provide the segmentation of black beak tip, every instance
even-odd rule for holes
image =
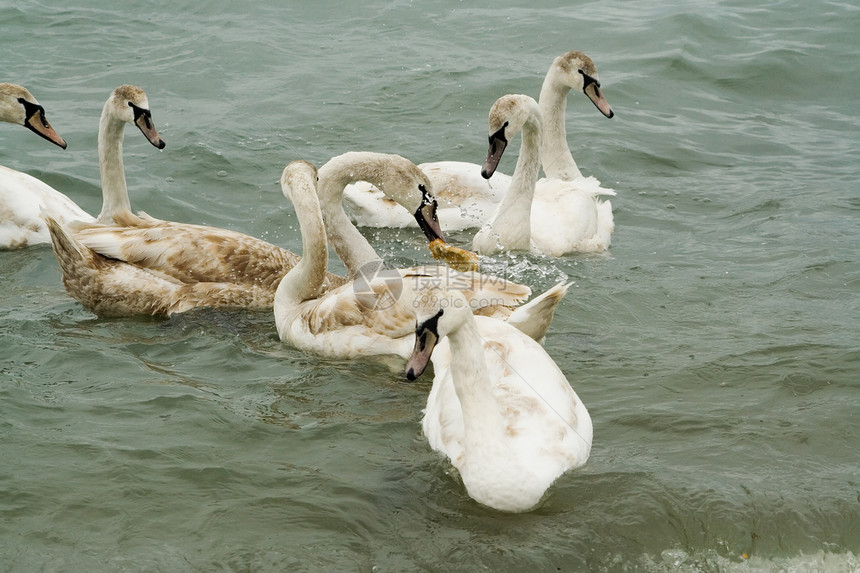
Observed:
[[[481,174],[484,179],[488,179],[491,178],[492,174],[486,169],[482,169],[481,172]]]
[[[413,368],[409,368],[406,372],[405,375],[407,380],[411,382],[416,380],[417,376]]]
[[[156,144],[156,147],[160,150],[164,149],[166,147],[166,143],[163,139],[159,139]]]
[[[612,111],[611,109],[609,113],[606,117],[611,119],[612,118],[615,116],[613,109]]]

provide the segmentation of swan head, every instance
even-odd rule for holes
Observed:
[[[44,109],[27,89],[19,85],[7,83],[0,83],[0,120],[24,126],[40,136],[65,149],[67,145],[63,138],[58,135],[46,119]]]
[[[103,115],[108,115],[121,121],[136,125],[151,144],[159,149],[165,149],[166,143],[156,129],[154,125],[146,94],[143,89],[132,85],[123,85],[116,88],[111,94],[105,105]]]
[[[373,184],[388,198],[401,205],[411,213],[430,242],[439,239],[445,241],[436,213],[437,204],[430,180],[425,173],[409,160],[399,155],[362,151],[345,153],[333,158],[320,168],[320,196],[322,201],[342,201],[343,188],[348,184],[360,181],[365,181]]]
[[[381,174],[376,182],[379,189],[387,196],[404,207],[412,214],[428,241],[440,240],[446,242],[437,215],[437,201],[430,181],[426,174],[412,162],[398,155],[389,155]]]
[[[596,67],[592,59],[584,53],[577,51],[570,51],[556,58],[550,69],[550,73],[554,82],[562,85],[569,89],[578,91],[586,95],[604,116],[610,118],[614,117],[614,112],[603,95]]]
[[[480,174],[488,180],[494,173],[509,141],[522,130],[525,124],[530,121],[540,124],[540,109],[534,99],[527,95],[515,94],[507,94],[496,101],[490,110],[488,123],[489,127],[489,148],[487,157]]]
[[[315,190],[318,179],[318,169],[311,163],[304,160],[295,160],[286,166],[282,174],[280,181],[283,194],[288,200],[293,201],[293,196],[294,190],[298,189],[302,186],[310,186],[314,191],[310,192],[315,194]]]
[[[407,380],[414,381],[423,373],[429,362],[436,345],[446,336],[457,330],[472,318],[472,310],[466,297],[460,290],[439,290],[422,298],[421,304],[416,312],[417,322],[415,334],[415,344],[411,355],[406,364],[405,373]]]

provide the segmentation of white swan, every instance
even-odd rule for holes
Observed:
[[[406,375],[410,381],[421,375],[432,355],[435,375],[422,422],[423,430],[431,447],[447,456],[458,471],[469,495],[478,502],[501,511],[520,512],[534,508],[554,481],[567,470],[583,465],[589,457],[593,431],[589,413],[558,367],[541,346],[511,325],[501,321],[473,315],[461,293],[449,290],[421,311],[413,353],[407,364]]]
[[[0,166],[0,248],[8,249],[49,242],[47,229],[40,217],[40,207],[48,205],[58,218],[65,220],[94,219],[66,196],[39,180],[27,174]],[[64,149],[67,143],[59,136],[46,119],[44,109],[27,89],[19,85],[0,82],[0,121],[21,125]]]
[[[510,139],[522,132],[522,143],[512,182],[507,194],[491,218],[474,237],[471,247],[482,255],[507,251],[530,251],[537,254],[556,257],[573,252],[602,252],[610,246],[614,222],[609,201],[598,201],[598,195],[615,195],[614,191],[602,188],[595,180],[588,185],[589,179],[579,178],[573,181],[546,178],[539,181],[541,132],[541,113],[537,102],[529,96],[509,94],[500,98],[494,103],[489,115],[490,147],[482,174],[487,178],[492,175]]]
[[[416,305],[441,284],[451,284],[465,292],[473,309],[497,305],[509,306],[519,303],[529,295],[531,289],[496,278],[472,273],[462,273],[438,267],[419,267],[389,270],[358,276],[356,281],[323,293],[323,280],[328,261],[327,234],[343,244],[334,247],[340,252],[348,246],[347,237],[331,232],[332,216],[326,216],[320,201],[333,195],[323,187],[343,189],[342,181],[330,178],[326,185],[323,181],[324,166],[320,171],[320,191],[316,189],[317,169],[307,161],[294,161],[284,169],[281,180],[283,193],[293,204],[300,223],[303,249],[303,257],[279,283],[274,302],[274,315],[279,338],[304,351],[327,357],[344,359],[373,356],[392,356],[409,357],[413,344]],[[377,157],[365,165],[370,170],[377,168],[382,157]],[[346,159],[335,162],[341,168]],[[375,182],[384,186],[384,181],[374,178]],[[337,216],[345,217],[341,209]]]
[[[539,98],[540,106],[544,119],[545,134],[541,146],[541,162],[547,177],[569,180],[583,177],[572,156],[566,139],[565,116],[567,96],[571,90],[584,93],[605,117],[612,118],[615,114],[601,92],[596,67],[592,59],[582,52],[570,51],[555,58],[544,79]],[[430,178],[439,203],[439,216],[444,231],[479,227],[490,218],[507,192],[511,182],[510,176],[495,172],[488,181],[481,177],[481,166],[473,163],[454,161],[442,161],[418,165]],[[414,222],[383,197],[382,193],[368,182],[358,182],[345,189],[345,201],[352,219],[361,226],[374,227],[401,227],[414,226]],[[581,184],[592,188],[597,181],[593,178],[589,178]]]

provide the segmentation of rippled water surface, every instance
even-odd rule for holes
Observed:
[[[744,1],[495,3],[483,6],[456,1],[341,3],[148,2],[0,2],[2,80],[23,84],[32,90],[70,147],[64,152],[14,125],[0,125],[0,164],[38,176],[94,213],[100,205],[96,142],[98,116],[109,91],[124,82],[143,86],[167,148],[160,153],[127,129],[124,159],[133,205],[157,217],[233,228],[300,250],[296,217],[275,183],[287,162],[301,157],[317,164],[348,150],[395,151],[415,161],[484,159],[489,105],[504,92],[536,95],[552,58],[574,48],[591,54],[616,117],[607,121],[583,96],[569,96],[567,138],[581,169],[617,191],[612,249],[601,256],[497,257],[486,265],[541,290],[564,278],[574,281],[545,344],[587,406],[595,424],[590,462],[558,480],[539,509],[523,515],[500,514],[471,502],[452,468],[429,448],[419,426],[430,379],[409,386],[384,365],[309,358],[279,342],[269,313],[196,311],[169,319],[97,319],[66,295],[50,247],[0,253],[0,571],[854,571],[860,569],[860,262],[860,194],[860,10],[854,2]],[[420,238],[413,231],[367,231],[372,243],[394,264],[428,260]],[[518,142],[500,168],[512,172]]]

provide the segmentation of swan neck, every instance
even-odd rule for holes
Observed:
[[[319,171],[318,191],[327,240],[344,264],[350,278],[354,278],[363,266],[373,261],[377,261],[381,259],[367,240],[359,231],[346,214],[343,205],[343,192],[347,184],[354,180],[365,180],[375,184],[371,179],[357,179],[354,172],[349,170],[341,170],[326,163]]]
[[[321,291],[326,275],[328,260],[328,251],[324,224],[319,202],[312,187],[297,189],[292,193],[292,200],[299,223],[302,240],[302,258],[285,276],[281,281],[276,292],[276,299],[287,306],[291,307],[306,300],[317,298]]]
[[[531,212],[536,183],[539,177],[540,165],[539,149],[541,134],[540,119],[533,116],[524,125],[521,132],[522,136],[521,148],[508,192],[499,206],[491,224],[492,228],[504,250],[528,250],[530,246]]]
[[[539,98],[539,104],[543,120],[543,135],[541,143],[541,160],[546,177],[568,180],[572,180],[582,175],[570,152],[566,136],[565,118],[567,97],[571,89],[568,85],[554,80],[552,74],[548,74],[544,81]]]
[[[504,421],[499,410],[498,403],[493,392],[486,364],[485,352],[492,352],[483,348],[483,342],[474,317],[469,317],[467,321],[456,330],[448,335],[451,348],[451,372],[456,393],[461,405],[465,429],[466,451],[470,449],[469,444],[494,440],[497,435],[504,432]]]
[[[98,139],[99,165],[103,198],[103,205],[97,222],[107,224],[112,223],[115,215],[126,212],[130,213],[130,204],[124,171],[122,152],[122,146],[125,122],[112,116],[109,112],[107,103],[100,118]]]

